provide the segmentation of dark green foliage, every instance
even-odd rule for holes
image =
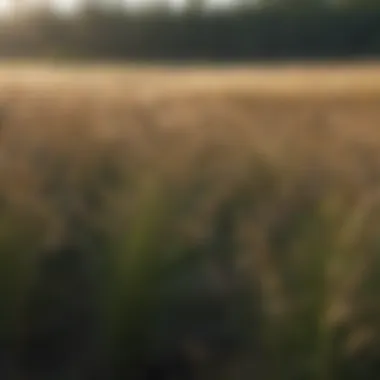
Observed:
[[[378,3],[362,4],[340,2],[336,5],[315,0],[291,1],[264,1],[259,7],[237,8],[229,11],[209,12],[198,12],[202,7],[201,2],[195,1],[186,13],[172,13],[166,10],[158,10],[136,14],[126,12],[106,11],[91,8],[72,18],[60,18],[53,14],[42,14],[28,20],[22,26],[10,23],[3,23],[0,38],[0,55],[11,56],[93,59],[112,59],[180,61],[184,60],[207,61],[225,61],[291,59],[314,59],[318,58],[333,59],[363,58],[377,56],[380,48],[380,9]]]
[[[165,60],[228,61],[251,60],[332,58],[360,58],[373,56],[379,54],[380,26],[380,11],[378,5],[356,4],[333,6],[311,1],[291,1],[263,2],[262,6],[242,11],[238,8],[227,12],[202,13],[197,11],[197,0],[187,13],[176,14],[165,11],[148,12],[139,14],[111,11],[105,12],[98,9],[89,9],[80,15],[70,18],[59,18],[53,14],[45,14],[37,16],[24,23],[22,27],[9,23],[3,23],[0,38],[0,55],[5,56],[49,56],[55,58],[75,58],[122,59],[141,60],[150,59]]]

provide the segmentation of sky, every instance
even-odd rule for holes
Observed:
[[[49,1],[53,4],[55,9],[66,12],[74,10],[79,5],[81,0],[22,0],[27,4],[39,4],[49,2]],[[157,3],[161,0],[124,0],[129,6],[134,7],[145,6],[151,4]],[[12,3],[16,0],[0,0],[0,12],[5,13],[9,13],[12,9]],[[207,0],[211,6],[221,6],[229,4],[235,0]],[[169,0],[175,8],[176,7],[183,5],[186,0]]]

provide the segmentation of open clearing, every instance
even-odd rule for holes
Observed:
[[[44,64],[39,65],[6,63],[0,66],[0,85],[3,91],[31,85],[35,88],[51,88],[55,87],[80,90],[89,89],[116,92],[126,92],[135,96],[154,96],[159,95],[178,96],[191,93],[192,94],[217,92],[244,93],[263,96],[326,96],[350,97],[355,96],[380,96],[380,65],[371,63],[356,65],[342,65],[338,64],[322,65],[283,65],[223,67],[153,66],[84,65]]]

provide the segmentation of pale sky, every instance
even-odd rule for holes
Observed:
[[[22,0],[27,4],[39,4],[49,2],[53,4],[55,8],[64,11],[68,11],[73,10],[77,7],[81,0]],[[126,4],[128,4],[133,7],[140,6],[145,6],[151,4],[157,3],[163,0],[124,0]],[[16,0],[0,0],[0,12],[5,13],[9,12],[12,8],[12,3]],[[221,6],[230,4],[235,0],[207,0],[210,6]],[[169,0],[173,5],[174,7],[181,6],[187,0]],[[106,2],[108,1],[104,0]]]

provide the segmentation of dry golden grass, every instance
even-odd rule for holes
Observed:
[[[60,245],[75,228],[72,223],[101,226],[112,236],[126,228],[137,214],[137,227],[131,231],[129,251],[143,253],[147,263],[133,256],[126,261],[141,274],[150,259],[156,261],[169,243],[192,246],[208,239],[214,228],[219,208],[236,209],[238,244],[233,253],[240,276],[258,279],[262,288],[268,347],[294,364],[306,353],[321,363],[324,372],[331,371],[328,355],[335,338],[331,332],[337,324],[348,323],[350,328],[343,346],[339,348],[343,355],[354,355],[364,346],[375,352],[379,342],[380,325],[376,321],[379,311],[371,305],[379,289],[377,275],[376,237],[380,219],[376,214],[380,182],[380,68],[375,65],[354,66],[215,69],[162,68],[48,67],[0,67],[0,196],[14,220],[43,227],[41,245]],[[301,329],[305,317],[312,325],[305,325],[303,346],[298,346],[286,333],[294,328]],[[225,278],[216,269],[215,276],[222,289]],[[283,342],[281,348],[270,345],[277,340]],[[118,176],[122,177],[122,186],[115,185]],[[149,286],[139,283],[144,291],[149,292]]]
[[[139,177],[160,172],[167,176],[175,176],[184,187],[193,178],[201,175],[215,177],[222,182],[215,186],[216,192],[228,187],[225,182],[234,183],[239,175],[243,178],[254,154],[258,155],[277,170],[285,183],[293,184],[298,180],[328,175],[331,181],[344,181],[343,191],[371,191],[377,186],[380,157],[378,124],[380,120],[380,69],[375,64],[352,67],[299,67],[218,69],[202,68],[133,68],[103,67],[27,66],[0,66],[1,183],[11,198],[38,204],[37,199],[45,203],[45,192],[40,189],[56,175],[62,186],[72,187],[72,192],[76,192],[75,186],[83,186],[104,156],[118,159]],[[199,166],[203,156],[210,168]]]
[[[241,92],[262,96],[266,95],[295,96],[325,96],[374,95],[379,94],[380,80],[380,70],[378,65],[373,63],[350,65],[331,64],[327,65],[265,65],[253,67],[245,66],[218,67],[200,66],[196,67],[180,66],[135,66],[131,65],[126,67],[118,65],[75,65],[53,64],[37,65],[17,63],[8,63],[0,66],[0,82],[5,86],[11,84],[22,86],[26,84],[37,86],[42,88],[46,87],[59,86],[78,89],[85,87],[100,88],[105,88],[114,92],[133,91],[136,96],[147,94],[161,95],[163,94],[176,96],[196,92],[206,93],[223,91]]]
[[[96,167],[99,155],[128,157],[128,164],[135,159],[142,177],[145,171],[173,172],[187,182],[197,171],[191,167],[204,155],[215,156],[212,171],[220,170],[218,177],[235,178],[239,171],[244,173],[252,155],[259,155],[277,168],[285,180],[306,175],[312,177],[326,172],[336,181],[340,180],[365,189],[377,185],[377,171],[379,166],[380,70],[375,64],[355,67],[295,67],[246,69],[130,68],[79,67],[75,69],[62,67],[13,67],[4,66],[0,68],[0,104],[2,187],[8,187],[12,197],[38,199],[42,177],[50,178],[56,170],[52,160],[64,160],[68,172],[59,180],[71,182],[84,181],[92,164]]]

